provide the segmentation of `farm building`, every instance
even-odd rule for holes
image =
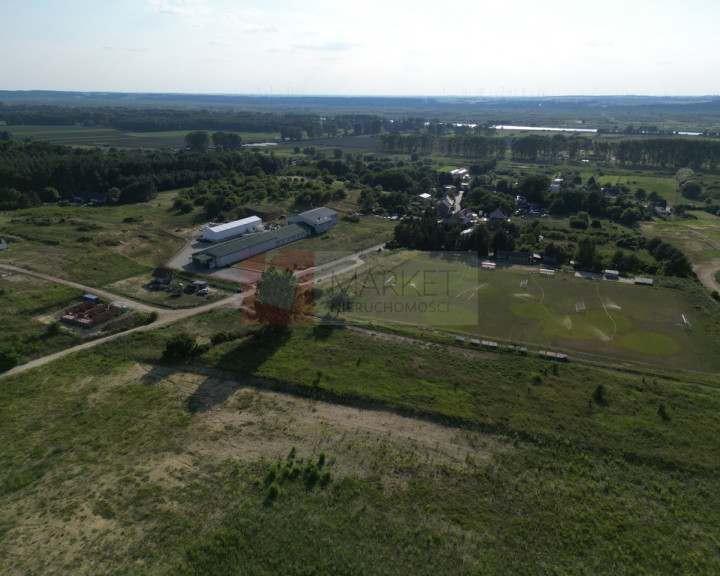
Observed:
[[[326,207],[322,207],[304,212],[287,218],[287,225],[301,225],[308,226],[311,230],[313,234],[320,234],[329,230],[338,222],[338,213],[335,211]]]
[[[88,302],[95,305],[99,305],[101,303],[101,299],[97,296],[92,294],[84,294],[82,298],[83,302]]]
[[[634,279],[634,284],[639,285],[649,286],[653,286],[653,279],[650,278],[636,277]]]
[[[607,269],[603,272],[605,279],[610,280],[618,280],[619,278],[619,271],[617,270]]]
[[[216,243],[225,241],[249,232],[258,232],[262,230],[262,220],[255,215],[250,217],[222,224],[205,226],[200,228],[204,240]]]
[[[194,263],[206,268],[215,268],[230,265],[251,257],[304,238],[309,235],[309,229],[298,224],[292,224],[282,228],[234,239],[197,252],[191,256]]]

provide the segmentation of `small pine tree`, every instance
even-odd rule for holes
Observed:
[[[595,402],[599,405],[603,405],[607,404],[605,388],[603,384],[599,384],[594,391],[592,397]]]

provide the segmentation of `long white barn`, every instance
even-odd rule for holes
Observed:
[[[256,216],[251,217],[213,226],[204,226],[200,228],[204,240],[216,243],[225,241],[243,234],[250,231],[262,231],[262,220]]]

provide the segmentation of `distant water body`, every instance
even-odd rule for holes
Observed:
[[[564,132],[597,133],[597,129],[585,128],[572,128],[550,127],[527,126],[509,125],[497,125],[492,127],[493,128],[499,130],[524,130],[541,131]]]
[[[498,130],[523,130],[540,131],[563,132],[590,133],[597,133],[597,129],[585,128],[548,127],[530,126],[508,125],[496,125],[491,127]],[[703,134],[699,132],[678,131],[674,134],[689,136],[699,136]]]

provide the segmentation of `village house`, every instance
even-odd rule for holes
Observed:
[[[465,208],[455,213],[452,216],[454,222],[459,223],[464,225],[476,223],[478,219],[478,215],[470,210]]]
[[[438,216],[443,217],[447,217],[452,213],[454,204],[454,199],[448,196],[445,197],[445,198],[436,204],[435,209]]]
[[[508,217],[502,209],[498,207],[492,212],[488,215],[488,219],[497,221],[499,220],[503,220],[503,221],[508,219]]]
[[[158,267],[153,271],[152,276],[152,281],[157,284],[166,285],[173,283],[176,279],[175,275],[173,271],[166,268]]]

